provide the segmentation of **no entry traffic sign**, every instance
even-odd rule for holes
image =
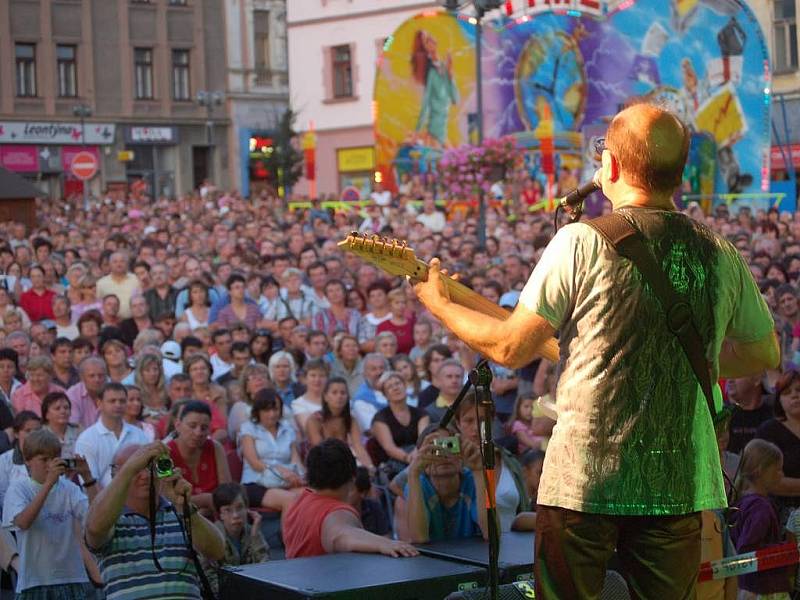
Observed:
[[[85,181],[90,179],[95,176],[98,170],[98,162],[94,155],[87,151],[82,151],[75,154],[71,162],[70,169],[71,173],[80,180]]]

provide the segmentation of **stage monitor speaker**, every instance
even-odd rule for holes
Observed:
[[[607,571],[605,583],[600,600],[630,600],[627,584],[622,576],[615,571]],[[531,600],[535,599],[533,580],[528,580],[500,586],[498,596],[500,600]],[[486,600],[489,591],[485,588],[481,588],[464,592],[452,593],[446,600]]]

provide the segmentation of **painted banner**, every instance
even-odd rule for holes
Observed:
[[[619,109],[638,100],[658,103],[675,111],[704,142],[693,156],[699,162],[687,187],[720,193],[753,193],[769,190],[771,81],[768,54],[763,35],[752,11],[740,0],[645,0],[602,3],[602,17],[575,0],[557,2],[541,0],[528,10],[523,2],[513,2],[515,17],[484,21],[482,51],[484,132],[487,138],[512,134],[531,154],[538,154],[544,139],[552,139],[559,165],[585,162],[590,138],[596,138]],[[398,28],[379,63],[375,89],[377,165],[388,181],[433,171],[442,149],[467,143],[475,114],[475,26],[469,20],[443,12],[412,17]],[[540,157],[525,164],[541,165]],[[709,159],[715,174],[709,178]]]

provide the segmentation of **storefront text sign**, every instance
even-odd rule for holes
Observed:
[[[113,144],[115,135],[115,125],[102,123],[86,123],[83,131],[80,123],[66,122],[20,122],[0,121],[0,143],[79,145],[84,143],[92,145],[98,145]]]

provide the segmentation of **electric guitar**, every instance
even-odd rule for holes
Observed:
[[[407,246],[407,241],[391,240],[374,235],[370,236],[353,232],[337,244],[341,249],[355,254],[393,276],[408,276],[415,280],[426,281],[428,276],[428,265],[416,256],[414,250]],[[461,283],[449,277],[443,276],[441,278],[449,294],[450,299],[458,304],[501,320],[508,318],[510,312],[480,295]],[[552,362],[558,362],[559,354],[558,342],[554,338],[550,338],[540,348],[539,355]]]

